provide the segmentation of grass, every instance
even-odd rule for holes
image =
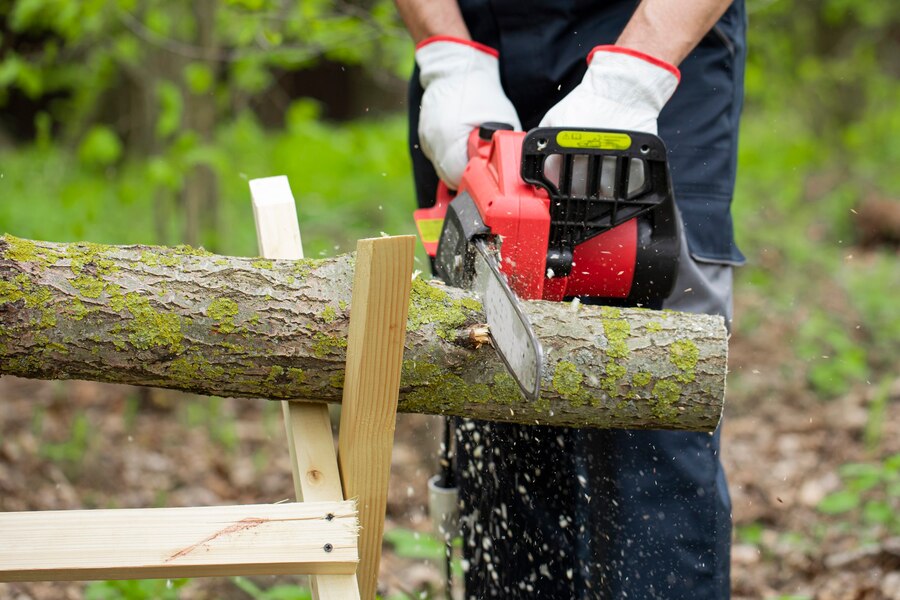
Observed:
[[[352,250],[359,238],[415,232],[410,213],[414,206],[409,161],[405,143],[405,121],[399,117],[336,126],[319,122],[306,105],[300,102],[284,131],[275,134],[263,131],[249,116],[222,125],[209,158],[219,176],[222,229],[214,250],[227,254],[256,256],[257,252],[248,184],[251,178],[287,174],[297,203],[306,255],[331,255]],[[80,162],[74,154],[54,146],[39,144],[0,152],[0,231],[27,238],[61,241],[87,240],[115,244],[152,243],[180,244],[183,223],[174,196],[169,190],[166,178],[183,167],[179,154],[145,161],[130,160],[102,170]],[[154,199],[158,190],[166,198],[167,212],[162,240],[154,228]]]

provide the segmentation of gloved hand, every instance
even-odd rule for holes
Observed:
[[[596,46],[588,56],[588,69],[581,83],[546,113],[539,126],[558,127],[586,127],[631,130],[657,134],[657,117],[675,90],[681,77],[677,67],[635,50],[613,46]]]
[[[418,131],[421,148],[434,166],[440,178],[452,189],[456,189],[468,160],[467,143],[471,131],[485,122],[501,122],[513,125],[518,130],[522,129],[517,113],[501,86],[497,54],[495,50],[475,42],[437,35],[418,44],[415,55],[420,71],[420,81],[424,89],[419,120]]]

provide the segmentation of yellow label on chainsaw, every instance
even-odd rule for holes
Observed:
[[[624,133],[602,132],[572,131],[560,131],[556,137],[557,145],[567,148],[578,148],[608,150],[625,150],[630,148],[632,141],[631,137]]]
[[[443,225],[444,219],[420,219],[416,221],[421,238],[424,243],[434,243],[438,242]]]

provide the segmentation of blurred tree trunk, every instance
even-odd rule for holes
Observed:
[[[185,212],[185,243],[195,246],[203,245],[209,248],[216,248],[219,233],[218,180],[215,172],[208,164],[197,164],[187,174],[182,191],[182,199]],[[188,129],[197,133],[201,145],[212,144],[216,123],[216,101],[213,89],[200,93],[194,93],[188,89],[185,94],[187,100],[185,122]],[[215,24],[217,0],[196,0],[192,3],[197,33],[197,45],[201,52],[203,64],[215,72],[217,54],[220,50],[215,34]]]

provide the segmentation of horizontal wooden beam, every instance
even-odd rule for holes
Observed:
[[[23,581],[58,581],[278,574],[354,573],[358,562],[358,517],[355,501],[176,508],[49,511],[0,513],[0,582]]]

